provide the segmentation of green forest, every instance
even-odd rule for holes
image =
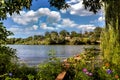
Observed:
[[[10,44],[18,44],[33,45],[49,45],[58,44],[63,45],[61,44],[66,45],[78,45],[89,44],[87,45],[94,44],[92,45],[97,44],[101,43],[100,42],[100,36],[102,29],[101,27],[96,27],[94,30],[94,31],[87,32],[87,31],[83,33],[79,32],[81,33],[74,32],[76,31],[68,32],[65,30],[60,31],[59,33],[55,31],[49,32],[45,32],[45,34],[43,35],[37,35],[31,36],[27,38],[11,38],[7,39],[7,42],[5,43]]]

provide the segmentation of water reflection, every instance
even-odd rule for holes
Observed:
[[[84,49],[82,48],[86,47],[90,47],[92,46],[82,45],[7,45],[10,46],[12,48],[17,49],[17,55],[19,58],[19,60],[23,62],[28,64],[29,65],[37,65],[42,62],[46,60],[47,58],[48,60],[48,55],[50,50],[53,49],[51,50],[55,50],[56,54],[54,54],[58,57],[64,58],[72,56],[77,54],[83,51]]]

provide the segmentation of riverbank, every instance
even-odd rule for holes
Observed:
[[[99,45],[100,43],[100,41],[92,41],[88,39],[89,40],[86,40],[82,41],[78,39],[74,40],[70,39],[72,40],[67,40],[63,42],[50,42],[45,40],[39,41],[40,40],[30,41],[26,41],[16,42],[18,41],[11,42],[7,42],[7,44],[14,45]]]
[[[112,65],[108,62],[104,62],[102,58],[100,53],[101,53],[99,49],[93,48],[84,48],[86,49],[82,52],[78,54],[76,54],[61,61],[60,59],[55,56],[55,54],[51,54],[46,62],[38,65],[37,67],[31,67],[24,65],[19,66],[17,65],[12,65],[11,70],[5,77],[5,79],[12,79],[28,80],[26,79],[41,80],[39,79],[44,80],[62,80],[93,80],[97,79],[104,80],[102,79],[107,80],[105,79],[110,80],[112,77],[112,80],[116,80],[119,79],[119,75],[115,73],[118,72],[119,72],[119,68],[111,67]],[[114,73],[113,71],[114,69]]]

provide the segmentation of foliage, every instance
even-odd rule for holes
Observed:
[[[2,25],[4,24],[0,23],[0,80],[28,80],[28,78],[30,79],[34,77],[32,75],[36,76],[34,75],[38,73],[36,73],[36,68],[32,68],[30,67],[17,65],[17,61],[16,50],[9,47],[5,45],[7,37],[13,33],[11,32],[6,30],[6,28]]]
[[[61,9],[68,9],[66,8],[71,7],[67,4],[66,4],[65,0],[58,0],[60,1],[56,0],[47,0],[50,2],[50,6],[53,6],[60,10]]]
[[[120,74],[119,76],[120,70],[119,71],[120,67],[117,66],[107,62],[105,63],[104,64],[101,68],[97,69],[97,74],[98,74],[100,79],[105,80],[105,79],[110,80],[119,80],[119,78]]]
[[[94,62],[96,58],[96,56],[100,55],[99,54],[98,50],[97,52],[94,52],[98,49],[94,48],[86,48],[84,53],[78,54],[80,55],[76,57],[80,57],[80,60],[75,60],[75,58],[72,58],[68,59],[68,62],[72,63],[70,67],[67,71],[67,74],[69,75],[66,75],[65,80],[93,80],[94,76],[93,78],[94,68],[93,64],[94,65],[95,64],[99,64]],[[97,53],[97,55],[92,55],[96,53]],[[70,79],[67,78],[71,77],[70,78]]]
[[[3,74],[9,71],[10,65],[12,64],[11,61],[14,60],[12,59],[16,57],[15,52],[15,50],[11,48],[4,46],[0,46],[0,74]]]
[[[22,79],[16,78],[6,77],[5,80],[20,80]]]
[[[32,45],[36,44],[34,45],[43,44],[47,44],[45,45],[52,44],[68,44],[72,45],[87,44],[98,44],[97,40],[98,42],[100,39],[101,29],[103,28],[97,27],[96,27],[94,31],[88,32],[86,31],[84,34],[75,32],[75,31],[70,32],[72,33],[65,31],[67,30],[63,30],[58,33],[59,32],[54,31],[50,32],[46,32],[44,36],[42,35],[37,35],[31,36],[27,38],[24,39],[20,38],[11,38],[7,39],[7,44],[34,44]]]
[[[1,75],[0,76],[0,80],[33,80],[37,78],[37,71],[35,67],[29,67],[25,65],[19,65],[15,63],[12,63],[8,66],[11,66],[7,69],[5,70],[7,70],[5,74]]]
[[[43,64],[40,64],[39,67],[38,72],[38,76],[39,80],[55,80],[55,79],[59,73],[63,70],[62,63],[61,64],[60,59],[58,59],[55,55],[55,53],[53,49],[52,51],[51,49],[50,54],[48,61]]]
[[[101,0],[83,0],[83,2],[85,9],[89,9],[89,11],[91,11],[95,13],[99,12],[97,11],[100,10],[102,5]]]
[[[0,20],[8,18],[7,17],[7,13],[9,13],[11,15],[14,13],[20,14],[20,12],[23,8],[30,9],[31,4],[32,0],[1,0],[0,3]]]
[[[97,40],[97,41],[100,41],[100,36],[102,31],[102,28],[99,27],[96,27],[93,32],[94,32],[93,35],[92,35],[93,37],[91,37],[91,38],[95,39],[95,42]],[[94,38],[93,37],[94,37]]]
[[[119,36],[118,30],[114,31],[114,30],[111,25],[109,28],[109,30],[104,29],[103,33],[102,31],[101,41],[102,39],[101,46],[102,51],[104,54],[103,55],[104,59],[108,61],[109,62],[111,62],[116,65],[120,65],[119,63],[120,59],[119,60],[120,52],[120,45],[117,39],[118,39],[118,34]]]
[[[59,32],[59,34],[65,37],[70,35],[69,32],[65,31],[67,30],[63,30]]]
[[[116,69],[120,69],[118,66],[120,66],[119,61],[120,61],[119,57],[120,59],[120,14],[119,16],[120,11],[119,6],[120,8],[120,1],[112,0],[100,0],[104,2],[105,16],[105,21],[106,25],[104,30],[103,31],[101,35],[101,49],[103,56],[104,61],[108,62],[109,64],[113,64],[112,65],[109,70],[110,71],[114,71],[110,74],[112,75],[105,74],[103,79],[105,79],[105,78],[110,80],[114,80],[115,78],[115,76],[114,78],[116,71],[117,73],[118,74],[119,72],[119,70],[114,70]],[[95,8],[99,6],[90,5],[95,3],[92,3],[92,1],[101,1],[99,0],[83,0],[86,2],[84,3],[86,7],[90,9],[92,8],[98,10]],[[102,74],[100,74],[103,78],[103,75],[106,70],[107,69],[100,69],[100,73]],[[95,5],[99,4],[97,5],[99,5],[100,2],[96,2]],[[117,78],[117,76],[118,76],[120,75],[117,75],[116,77]],[[114,65],[116,66],[113,66]]]
[[[7,18],[7,14],[12,15],[14,13],[20,14],[20,11],[23,9],[30,9],[31,4],[32,6],[32,1],[34,0],[1,0],[0,3],[0,20],[3,20]],[[65,0],[64,0],[48,0],[48,1],[50,4],[50,6],[53,6],[57,8],[58,9],[62,9],[60,8],[65,9],[69,7],[69,5],[65,3]]]
[[[12,62],[15,61],[16,57],[16,50],[8,47],[6,46],[5,45],[5,41],[7,37],[8,36],[12,34],[12,32],[6,30],[6,29],[3,25],[3,23],[0,23],[0,75],[3,75],[2,77],[6,76],[3,74],[6,74],[8,71],[9,73],[9,71],[11,67]],[[1,80],[1,76],[0,78]]]
[[[67,72],[67,75],[65,76],[65,80],[119,80],[120,78],[120,74],[119,76],[120,71],[120,67],[119,66],[114,64],[111,62],[106,61],[100,57],[101,54],[99,50],[95,48],[86,48],[84,53],[79,54],[79,56],[81,59],[77,61],[73,58],[68,59],[68,62],[72,63],[74,65],[71,65]],[[96,53],[98,54],[95,54]]]
[[[0,22],[0,45],[4,43],[5,43],[5,42],[7,38],[7,36],[14,34],[13,33],[9,31],[8,32],[6,28],[5,27],[5,25],[4,27],[2,22]]]
[[[25,80],[29,78],[33,78],[35,75],[35,78],[37,73],[36,68],[32,67],[29,67],[24,65],[22,66],[13,66],[17,68],[11,70],[12,76],[12,77],[17,78],[24,79]],[[34,76],[33,77],[33,75],[34,75]]]
[[[96,64],[92,64],[90,59],[92,59],[89,57],[94,57],[93,53],[92,55],[81,54],[81,56],[84,56],[82,60],[78,62],[76,62],[77,67],[76,65],[75,68],[72,64],[68,71],[68,73],[69,71],[71,76],[67,75],[69,76],[68,78],[73,77],[70,79],[79,80],[81,79],[86,80],[93,80],[97,79],[104,80],[106,79],[111,80],[117,79],[119,80],[120,66],[119,62],[120,44],[120,14],[119,16],[120,11],[119,6],[120,8],[120,1],[112,0],[83,0],[83,3],[86,9],[90,9],[88,10],[91,11],[95,13],[98,12],[99,8],[100,10],[102,5],[101,1],[103,1],[105,4],[105,15],[106,21],[105,19],[106,25],[106,27],[102,34],[103,34],[101,38],[101,43],[104,60],[103,59],[103,64],[96,67],[93,66]],[[15,55],[14,50],[9,48],[2,45],[4,42],[4,41],[10,33],[0,24],[0,60],[0,75],[1,73],[4,77],[6,73],[6,72],[10,71],[12,68],[9,67],[9,64],[11,67],[11,61],[12,59]],[[32,0],[1,0],[0,3],[0,20],[2,19],[6,19],[8,13],[11,15],[15,12],[19,14],[19,11],[25,8],[29,9],[31,4]],[[50,80],[54,80],[57,73],[61,71],[61,69],[60,65],[56,62],[57,60],[53,57],[49,63],[41,67],[39,68],[41,68],[38,74],[39,76],[42,80],[48,80],[49,77]],[[64,0],[49,0],[51,6],[54,6],[58,8],[59,9],[63,8],[67,8],[70,6],[64,2],[66,1]],[[25,70],[25,75],[24,72],[19,71],[22,73],[22,77],[25,76],[24,80],[27,78],[25,77],[33,78],[33,76],[28,74],[30,76],[26,76],[26,75],[29,71],[30,70],[26,71],[26,68],[22,67],[24,68],[20,70]],[[52,41],[58,43],[59,40],[56,34],[53,34],[50,39],[51,43]],[[57,69],[59,66],[60,70],[59,68],[56,72],[55,70],[57,66]],[[43,74],[45,71],[49,73],[49,74]],[[49,76],[48,77],[47,79],[44,77],[46,77],[45,75]],[[6,79],[10,79],[12,78],[7,77]],[[95,63],[95,59],[93,58],[94,61]],[[72,73],[71,71],[73,71],[73,75]],[[15,79],[14,77],[12,80]],[[48,69],[51,68],[51,70]],[[53,40],[55,39],[56,41]],[[11,77],[11,72],[10,75]],[[107,62],[107,66],[106,64]],[[90,74],[91,72],[91,76]],[[17,77],[16,79],[18,79]],[[86,58],[87,57],[89,58]],[[42,69],[44,70],[41,70]]]
[[[34,76],[30,74],[28,75],[27,76],[29,80],[34,80]]]

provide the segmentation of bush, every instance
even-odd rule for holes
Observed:
[[[38,79],[41,80],[55,80],[55,79],[59,73],[63,70],[62,64],[60,60],[60,59],[55,56],[55,53],[52,49],[50,52],[49,58],[47,62],[44,63],[46,64],[41,64],[39,65],[38,74]]]
[[[75,62],[74,58],[67,59],[71,61],[69,62],[73,62],[73,66],[72,64],[69,69],[67,71],[67,75],[65,76],[65,80],[119,80],[120,78],[120,66],[113,64],[115,63],[109,62],[103,59],[99,61],[99,56],[98,58],[100,51],[99,53],[99,49],[91,48],[87,49],[89,48],[85,49],[85,52],[80,54],[80,56],[82,59],[78,61]]]

